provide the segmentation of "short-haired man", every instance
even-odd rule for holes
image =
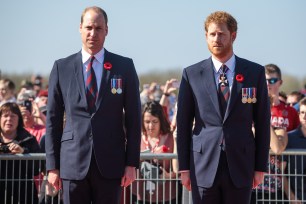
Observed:
[[[266,64],[265,67],[266,80],[269,94],[272,98],[271,117],[271,125],[275,128],[283,128],[287,130],[285,131],[290,131],[297,128],[300,123],[299,121],[299,117],[297,111],[293,108],[285,103],[279,100],[279,96],[280,88],[283,82],[282,80],[282,76],[280,68],[277,65],[273,64]]]
[[[65,204],[83,204],[96,203],[119,204],[122,188],[131,184],[136,178],[136,169],[139,165],[140,155],[141,125],[141,109],[138,77],[132,59],[109,52],[103,46],[108,33],[107,14],[103,9],[93,6],[85,9],[82,14],[79,29],[82,41],[82,50],[66,58],[55,61],[49,80],[47,114],[46,151],[46,162],[48,173],[48,180],[57,190],[63,186],[63,198]],[[64,127],[64,113],[66,119]]]
[[[15,85],[13,81],[9,79],[1,79],[0,82],[0,106],[5,103],[10,102],[16,102],[16,99],[14,93],[15,89]]]
[[[287,104],[288,104],[294,108],[298,111],[299,111],[299,102],[303,97],[304,99],[304,94],[300,93],[302,92],[296,91],[291,92],[290,94],[288,94],[287,98],[287,102],[286,100]]]
[[[261,183],[267,167],[270,138],[270,117],[269,102],[265,78],[264,67],[253,62],[238,57],[234,54],[233,46],[237,33],[237,21],[228,12],[218,11],[209,15],[205,22],[205,34],[208,48],[211,53],[211,57],[184,69],[180,86],[178,101],[177,124],[177,140],[179,167],[182,183],[187,189],[192,190],[193,204],[248,204],[250,201],[251,189]],[[255,128],[255,138],[252,130],[252,123]]]

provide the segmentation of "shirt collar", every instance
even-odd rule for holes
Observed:
[[[236,60],[234,53],[231,58],[226,62],[224,63],[232,73],[233,71],[234,73]],[[213,57],[212,58],[212,59],[214,67],[214,70],[217,74],[219,71],[219,70],[221,67],[223,63],[219,61]]]
[[[104,58],[105,50],[103,47],[98,53],[94,55],[95,59],[101,64],[103,64]],[[83,64],[87,62],[91,56],[91,55],[82,48],[81,52],[82,54],[82,60]]]

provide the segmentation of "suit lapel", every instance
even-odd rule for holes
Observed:
[[[244,79],[248,78],[247,77],[247,72],[246,68],[247,68],[237,56],[235,56],[236,58],[235,73],[233,78],[233,82],[232,89],[230,95],[229,103],[227,107],[227,110],[224,117],[224,121],[222,122],[225,122],[234,106],[235,103],[240,93],[243,86],[243,82],[237,82],[236,77],[237,74],[240,74],[244,76]]]
[[[74,65],[74,71],[79,92],[80,92],[81,100],[83,100],[86,104],[87,107],[87,101],[85,91],[85,85],[83,71],[83,69],[82,56],[80,51],[79,53],[77,53],[76,59]]]
[[[98,96],[98,98],[96,102],[96,111],[99,108],[103,99],[103,97],[105,94],[107,90],[107,86],[109,81],[110,74],[112,69],[108,70],[107,71],[104,67],[104,63],[108,62],[112,64],[111,59],[110,53],[105,49],[105,53],[104,60],[102,67],[102,77],[100,86],[100,90]]]
[[[221,120],[222,117],[220,112],[218,96],[217,90],[213,68],[214,66],[212,61],[210,57],[209,59],[204,61],[202,65],[203,69],[201,69],[200,73],[202,77],[201,76],[201,81],[206,89],[207,93],[208,93],[211,100],[215,108],[217,113]],[[202,96],[205,97],[205,95]]]

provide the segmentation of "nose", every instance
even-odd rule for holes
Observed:
[[[268,82],[267,80],[266,82],[267,88],[270,88],[271,86]]]
[[[95,36],[97,32],[96,29],[92,29],[90,32],[90,34],[91,36]]]

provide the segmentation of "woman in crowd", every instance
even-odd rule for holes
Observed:
[[[30,161],[10,160],[1,160],[0,167],[1,167],[0,174],[0,203],[38,203],[38,199],[37,192],[33,178],[33,177],[39,173],[39,161],[34,162]],[[5,103],[0,108],[0,154],[15,154],[36,153],[40,153],[40,146],[34,137],[24,129],[22,116],[18,106],[16,103]]]
[[[158,203],[166,200],[165,204],[170,203],[175,203],[176,193],[176,183],[175,179],[176,175],[173,171],[171,160],[155,160],[153,161],[142,161],[140,172],[141,170],[140,180],[136,181],[132,184],[133,202],[144,203]],[[158,154],[163,153],[173,153],[174,143],[173,137],[170,130],[170,126],[162,107],[158,102],[153,101],[145,104],[142,117],[142,129],[141,152],[149,152]],[[150,169],[152,163],[155,169]],[[146,177],[145,181],[141,178]]]

